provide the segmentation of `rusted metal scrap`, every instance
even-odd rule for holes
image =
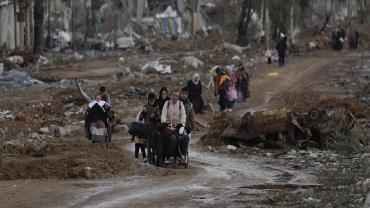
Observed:
[[[355,122],[355,118],[351,112],[348,109],[340,107],[322,109],[317,108],[309,110],[307,113],[302,114],[298,114],[284,108],[260,111],[253,113],[248,112],[242,117],[239,128],[234,128],[230,125],[220,137],[227,142],[231,142],[235,141],[242,142],[252,145],[267,142],[301,145],[308,145],[320,148],[332,147],[335,142],[335,138],[341,134],[348,134],[354,126]]]

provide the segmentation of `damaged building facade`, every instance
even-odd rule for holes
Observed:
[[[182,38],[185,33],[187,37],[192,34],[201,30],[205,30],[205,23],[201,9],[201,0],[120,0],[116,1],[112,0],[52,0],[43,2],[42,8],[43,14],[41,43],[42,47],[54,48],[58,51],[65,48],[71,48],[75,49],[80,48],[92,47],[98,43],[109,48],[117,46],[119,38],[131,38],[136,39],[140,37],[136,35],[132,36],[131,32],[133,29],[142,36],[166,36],[171,37],[176,36]],[[35,1],[33,0],[16,2],[16,6],[11,0],[0,0],[0,46],[5,49],[13,49],[17,48],[21,50],[34,47],[34,38],[36,29],[35,24]]]

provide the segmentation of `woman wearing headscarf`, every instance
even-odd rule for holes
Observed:
[[[225,108],[226,106],[226,111],[232,111],[232,108],[234,104],[237,99],[237,92],[236,88],[237,78],[233,70],[229,65],[227,68],[226,66],[227,76],[230,78],[227,83],[226,96],[226,103]]]
[[[161,114],[163,107],[166,101],[170,100],[170,98],[168,96],[168,91],[166,87],[162,87],[160,90],[158,99],[157,99],[155,104],[159,107],[159,113]]]
[[[189,81],[187,85],[188,93],[190,101],[193,105],[194,113],[196,114],[203,113],[204,105],[204,101],[202,97],[203,88],[202,84],[200,80],[200,76],[198,73],[194,73],[192,77],[192,80]]]
[[[101,96],[97,95],[93,101],[89,103],[88,108],[86,112],[85,125],[87,136],[88,139],[92,141],[92,143],[105,143],[110,142],[109,140],[108,129],[108,112],[110,111],[110,107],[109,104],[102,100]]]

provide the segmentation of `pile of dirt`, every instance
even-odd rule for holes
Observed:
[[[48,141],[48,151],[46,157],[32,157],[27,155],[11,154],[5,154],[4,161],[4,174],[3,179],[57,179],[80,178],[102,178],[109,177],[120,174],[126,174],[138,167],[129,158],[128,154],[115,146],[111,149],[102,148],[102,146],[98,144],[91,144],[87,139],[80,139],[72,138],[68,139]]]
[[[225,144],[220,137],[223,133],[226,128],[231,125],[237,127],[237,129],[240,122],[240,121],[236,119],[230,115],[226,113],[215,114],[210,124],[210,127],[208,133],[201,138],[199,142],[203,145],[219,146]]]

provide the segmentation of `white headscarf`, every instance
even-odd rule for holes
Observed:
[[[192,80],[193,84],[198,85],[200,80],[200,75],[198,73],[194,73],[192,76]]]
[[[96,100],[92,100],[94,101],[90,102],[88,106],[90,107],[88,108],[92,108],[95,104],[97,104],[101,107],[103,107],[106,103],[106,102],[102,100],[98,102]]]

